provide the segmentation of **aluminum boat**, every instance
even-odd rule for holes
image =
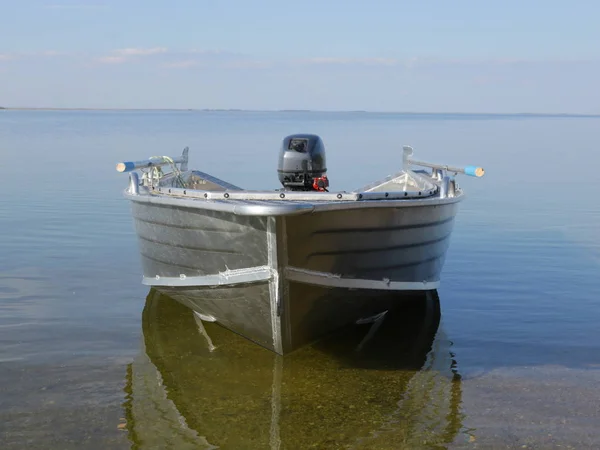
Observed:
[[[455,180],[457,174],[481,177],[485,172],[480,166],[454,167],[414,160],[411,146],[403,146],[403,170],[354,191],[330,191],[327,175],[325,147],[321,138],[313,134],[298,134],[285,137],[280,147],[278,174],[282,187],[270,190],[247,190],[200,171],[188,169],[188,148],[178,157],[159,156],[142,161],[117,163],[116,171],[129,174],[129,184],[123,195],[130,200],[142,263],[143,282],[193,309],[202,320],[215,322],[279,354],[286,354],[348,323],[378,314],[390,308],[389,297],[380,295],[384,291],[431,291],[438,288],[458,206],[465,195]]]

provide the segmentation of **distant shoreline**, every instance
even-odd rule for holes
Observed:
[[[600,114],[572,113],[546,113],[524,112],[504,113],[496,112],[424,112],[402,111],[378,111],[356,110],[317,110],[295,109],[269,110],[236,109],[200,108],[93,108],[77,107],[71,108],[49,107],[0,107],[0,110],[11,111],[103,111],[128,112],[132,111],[163,112],[167,111],[176,112],[233,112],[296,113],[301,113],[362,114],[377,114],[420,115],[437,116],[442,115],[465,116],[519,116],[542,117],[570,117],[593,118],[600,118]]]

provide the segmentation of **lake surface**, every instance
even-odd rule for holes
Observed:
[[[164,448],[600,448],[600,181],[600,118],[282,112],[120,111],[0,111],[0,154],[2,162],[0,218],[0,449]],[[356,326],[283,359],[213,324],[204,329],[218,350],[210,352],[191,311],[141,285],[141,270],[128,202],[121,197],[128,177],[115,171],[115,163],[158,155],[179,155],[183,147],[190,146],[190,166],[247,188],[277,188],[277,155],[282,137],[297,132],[318,133],[325,141],[331,189],[352,189],[401,169],[402,144],[413,145],[417,159],[448,164],[481,165],[488,171],[483,179],[459,179],[468,196],[461,205],[438,292],[441,316],[429,317],[416,301],[407,306],[404,314],[389,319],[360,353],[355,350],[370,329]]]

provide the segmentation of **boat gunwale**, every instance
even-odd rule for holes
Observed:
[[[461,189],[457,189],[455,196],[442,198],[438,196],[400,199],[375,199],[365,198],[357,200],[345,200],[329,201],[325,200],[312,202],[295,200],[275,200],[267,201],[232,199],[212,199],[171,195],[166,194],[144,193],[141,189],[138,194],[132,194],[126,189],[123,195],[130,200],[139,203],[145,203],[175,207],[224,212],[244,216],[289,216],[312,213],[346,210],[384,208],[421,207],[430,207],[457,203],[463,200],[465,195]]]
[[[213,176],[207,173],[195,170],[190,170],[181,175],[196,175],[220,187],[218,190],[178,187],[167,184],[164,182],[174,180],[174,172],[169,173],[163,177],[157,186],[143,186],[152,194],[166,194],[176,196],[206,199],[229,199],[267,201],[277,200],[318,202],[331,201],[352,201],[376,199],[405,199],[433,197],[440,194],[441,186],[441,181],[431,177],[424,171],[416,170],[403,170],[359,188],[351,191],[298,191],[281,189],[269,190],[263,190],[244,189]],[[400,190],[394,188],[381,190],[382,187],[390,187],[396,184],[403,184],[398,181],[409,173],[413,174],[429,185],[409,190],[405,188]]]

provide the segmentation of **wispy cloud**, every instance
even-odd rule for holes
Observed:
[[[209,68],[236,69],[242,70],[247,69],[264,69],[272,67],[276,64],[274,61],[257,60],[253,59],[221,58],[204,58],[176,60],[164,63],[161,67],[176,69],[187,69],[200,67]]]
[[[125,48],[114,50],[108,55],[95,58],[95,61],[102,64],[118,64],[127,62],[135,58],[145,57],[167,53],[167,48],[163,47],[155,47],[151,48]]]
[[[337,57],[317,57],[301,59],[293,59],[287,62],[294,65],[303,65],[326,66],[337,67],[335,66],[374,67],[384,67],[404,69],[415,69],[437,67],[513,67],[529,65],[562,65],[576,63],[588,63],[592,62],[591,60],[585,61],[580,60],[576,61],[571,61],[564,59],[555,60],[543,59],[538,60],[532,59],[508,58],[501,57],[495,58],[454,58],[412,57],[408,58],[360,57]]]
[[[71,63],[79,63],[95,65],[113,65],[142,63],[162,68],[199,70],[199,68],[208,69],[239,70],[262,70],[274,68],[287,68],[310,67],[337,70],[376,70],[399,71],[417,70],[428,71],[443,69],[456,69],[463,68],[492,70],[517,69],[528,67],[582,64],[598,64],[598,60],[579,61],[563,59],[551,60],[547,59],[489,58],[456,58],[408,57],[404,58],[388,57],[317,56],[305,58],[263,58],[252,55],[217,49],[170,49],[164,46],[140,47],[131,46],[115,49],[101,53],[64,51],[52,49],[23,52],[9,52],[0,53],[0,62],[5,63],[9,61],[43,61],[53,59],[62,59]],[[489,79],[476,79],[475,83],[489,83]],[[490,75],[483,73],[475,77]]]
[[[415,57],[407,58],[361,57],[315,57],[311,58],[293,60],[297,64],[320,65],[343,66],[370,66],[401,67],[410,69],[420,67],[436,65],[511,65],[529,62],[527,60],[504,58],[489,59],[459,58],[421,58]]]
[[[393,66],[400,64],[400,60],[393,58],[387,58],[373,57],[359,58],[337,57],[316,57],[300,60],[297,61],[301,63],[324,65],[356,65]]]
[[[243,69],[254,69],[271,67],[276,61],[261,60],[244,54],[222,50],[192,49],[190,50],[178,50],[166,52],[163,56],[161,66],[165,68],[181,69],[185,69],[201,67],[206,68]]]
[[[199,49],[193,48],[195,49],[185,50],[182,53],[198,55],[215,56],[238,56],[242,57],[246,55],[238,53],[217,49]]]
[[[404,61],[392,58],[379,58],[375,57],[369,58],[327,57],[319,57],[300,59],[285,59],[281,60],[269,59],[261,59],[246,55],[222,51],[193,50],[188,52],[178,52],[172,53],[172,57],[178,55],[180,59],[164,63],[162,67],[173,68],[191,68],[200,66],[209,67],[216,67],[228,69],[265,69],[277,66],[303,66],[307,65],[324,66],[349,66],[353,65],[372,66],[385,66],[389,67],[398,66],[407,66],[410,61]]]
[[[123,56],[146,56],[159,54],[167,52],[167,48],[163,47],[156,47],[152,48],[127,48],[115,50],[114,53]]]
[[[404,58],[384,57],[337,57],[316,57],[301,59],[292,59],[289,64],[298,65],[324,66],[335,67],[360,67],[383,68],[416,69],[419,65],[428,64],[427,60],[415,57]]]

